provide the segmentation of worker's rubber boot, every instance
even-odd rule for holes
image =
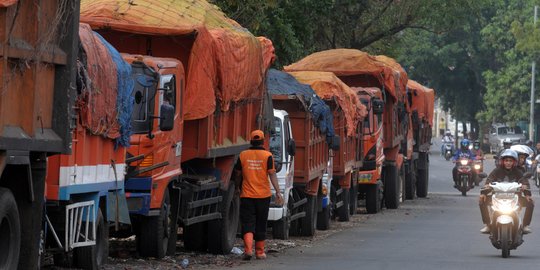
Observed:
[[[245,236],[243,238],[244,242],[244,251],[243,260],[249,260],[252,258],[253,254],[253,240],[254,238],[253,233],[249,232],[243,235]]]
[[[265,242],[264,240],[262,241],[256,241],[255,245],[256,251],[256,258],[259,259],[266,259],[266,255],[264,251],[265,246]]]

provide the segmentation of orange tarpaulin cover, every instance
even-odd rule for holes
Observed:
[[[425,99],[427,103],[426,107],[427,109],[427,118],[431,126],[433,126],[434,109],[434,105],[435,95],[434,89],[428,88],[426,88],[426,99]]]
[[[0,7],[7,7],[12,5],[18,2],[18,0],[0,0]]]
[[[284,71],[325,71],[332,72],[338,76],[348,76],[364,74],[374,76],[390,95],[396,99],[401,100],[406,91],[406,85],[408,78],[406,73],[400,65],[393,59],[385,56],[373,56],[361,51],[354,49],[333,49],[314,53],[291,65],[284,67]]]
[[[191,47],[187,66],[186,95],[184,96],[185,116],[186,120],[203,118],[215,112],[216,106],[216,99],[220,104],[220,110],[228,111],[231,103],[248,99],[262,99],[265,71],[262,56],[262,46],[258,39],[234,21],[228,18],[215,6],[203,0],[81,0],[81,21],[89,24],[95,29],[102,29],[144,35],[151,37],[163,36],[170,37],[169,47],[177,51],[156,51],[154,56],[171,57],[182,54]],[[189,44],[179,44],[174,36],[188,36],[194,39],[193,45]],[[144,48],[147,44],[137,44],[133,47]]]
[[[265,37],[257,37],[261,43],[263,48],[263,62],[266,70],[268,70],[275,60],[275,49],[271,40]]]
[[[80,24],[79,29],[79,35],[81,44],[85,52],[86,59],[86,66],[82,66],[82,59],[78,60],[79,72],[85,79],[81,90],[82,91],[77,100],[77,105],[80,109],[81,124],[93,134],[105,136],[113,139],[120,136],[120,126],[117,120],[117,77],[116,66],[106,46],[96,35],[87,24]]]
[[[305,71],[303,72],[288,72],[293,76],[301,83],[310,85],[314,90],[318,96],[325,100],[336,100],[338,104],[344,112],[347,124],[347,136],[354,136],[356,131],[356,127],[359,121],[362,121],[367,114],[366,108],[360,101],[355,91],[354,91],[344,83],[331,72],[321,72]]]
[[[407,86],[412,93],[412,99],[411,110],[414,111],[416,110],[420,119],[424,119],[432,125],[433,112],[434,108],[434,90],[426,87],[413,80],[408,80]]]

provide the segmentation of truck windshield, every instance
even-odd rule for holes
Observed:
[[[269,142],[270,152],[273,154],[274,162],[276,168],[276,172],[277,172],[281,171],[282,167],[283,155],[283,137],[282,122],[280,118],[274,117],[274,121],[275,131],[270,137],[270,144]]]
[[[147,133],[152,127],[152,123],[154,114],[154,100],[156,92],[156,86],[157,86],[153,71],[149,69],[146,65],[135,63],[132,66],[133,73],[132,74],[135,83],[133,92],[134,102],[131,124],[132,126],[132,132],[135,134]]]

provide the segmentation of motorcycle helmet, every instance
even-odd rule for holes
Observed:
[[[478,141],[474,141],[473,146],[473,147],[475,150],[479,150],[480,148],[480,142]]]
[[[460,144],[461,145],[461,149],[464,151],[468,150],[470,143],[471,142],[467,139],[463,139]]]
[[[514,161],[512,166],[513,168],[517,166],[518,157],[518,153],[515,151],[511,149],[506,149],[500,154],[499,161],[499,165],[500,167],[504,167],[504,159],[508,157],[512,158]]]
[[[510,148],[510,149],[515,151],[518,155],[518,157],[523,155],[524,156],[526,157],[534,155],[534,154],[533,150],[529,147],[525,145],[512,145]]]
[[[503,141],[503,148],[505,149],[509,149],[511,147],[512,143],[511,139],[509,138],[505,138]]]

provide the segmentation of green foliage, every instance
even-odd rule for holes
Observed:
[[[272,40],[276,49],[277,61],[275,65],[279,67],[292,63],[313,52],[333,48],[357,48],[373,54],[383,54],[397,59],[408,72],[409,77],[433,88],[442,100],[443,107],[450,110],[460,121],[503,122],[515,122],[528,119],[530,82],[531,78],[530,69],[531,60],[540,58],[540,28],[533,25],[533,7],[540,0],[461,0],[443,1],[421,0],[213,0],[226,13],[256,35],[266,36]]]

